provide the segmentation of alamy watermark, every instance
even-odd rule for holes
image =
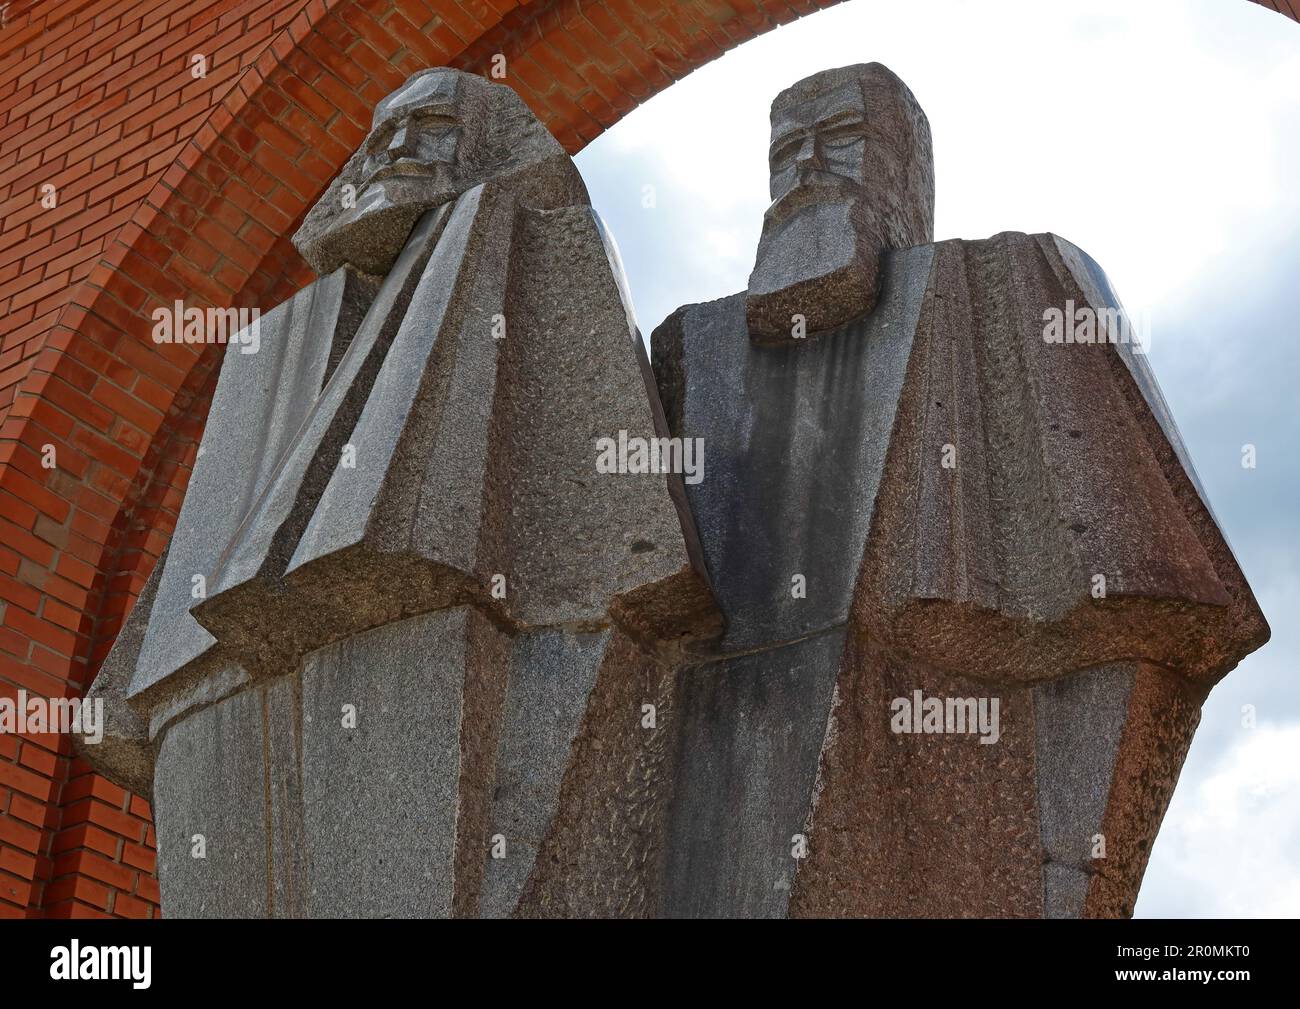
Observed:
[[[626,474],[670,473],[682,475],[686,484],[695,485],[702,481],[704,473],[704,438],[647,438],[629,435],[626,430],[619,430],[617,439],[609,437],[598,438],[595,443],[597,472],[603,474],[621,473]]]
[[[152,314],[153,326],[152,337],[156,344],[218,344],[237,343],[242,354],[255,354],[260,348],[260,310],[256,308],[200,308],[196,306],[187,307],[178,299],[172,306],[157,307]]]
[[[15,734],[76,733],[83,736],[87,744],[98,744],[104,738],[103,698],[88,700],[80,698],[47,698],[28,694],[25,689],[18,689],[16,698],[0,697],[0,734]]]
[[[1001,699],[982,697],[925,697],[922,690],[916,688],[911,697],[898,697],[891,701],[891,730],[895,733],[938,734],[980,734],[980,744],[995,744],[1000,738],[999,710]]]
[[[51,980],[113,980],[130,981],[134,990],[148,989],[151,984],[151,946],[115,946],[83,945],[73,938],[67,946],[55,946],[50,951],[51,964],[49,972]]]
[[[1131,344],[1136,352],[1146,354],[1150,349],[1150,322],[1148,314],[1140,309],[1136,316],[1116,308],[1096,309],[1088,305],[1077,306],[1073,299],[1067,299],[1064,308],[1053,306],[1044,309],[1042,316],[1044,342],[1051,344]]]

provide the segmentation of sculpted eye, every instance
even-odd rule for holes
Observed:
[[[411,116],[411,124],[417,128],[426,131],[433,131],[444,132],[455,128],[459,125],[458,121],[444,114],[428,111],[418,111]]]
[[[382,150],[391,142],[394,132],[392,125],[386,125],[373,133],[367,145],[368,151],[372,153]]]
[[[783,142],[774,147],[770,156],[770,161],[773,167],[781,167],[787,164],[793,159],[799,148],[799,139],[795,138]]]
[[[821,134],[820,139],[824,145],[832,147],[843,147],[854,143],[862,139],[865,135],[865,129],[862,123],[850,123],[830,128]]]

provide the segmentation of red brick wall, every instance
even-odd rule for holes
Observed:
[[[571,152],[576,151],[646,98],[739,42],[836,0],[242,0],[0,0],[0,574],[0,693],[75,697],[87,687],[174,526],[214,382],[216,355],[181,345],[155,346],[149,338],[151,309],[179,298],[191,305],[275,305],[310,277],[286,237],[365,134],[373,104],[417,68],[446,64],[486,73],[494,53],[507,56],[507,78]],[[157,916],[159,906],[148,804],[92,773],[61,737],[0,735],[0,916]],[[191,77],[190,56],[206,56],[207,76]],[[56,446],[57,468],[39,465],[44,445]],[[42,207],[40,186],[56,187],[57,207]],[[1268,5],[1295,16],[1284,0]]]
[[[129,251],[113,246],[180,151],[247,68],[305,5],[303,1],[220,3],[67,0],[62,3],[9,3],[0,32],[0,507],[0,692],[71,696],[84,690],[170,530],[185,482],[184,462],[201,423],[200,398],[185,391],[200,375],[191,360],[154,352],[136,329],[143,291],[117,288],[114,301],[88,294],[86,281],[96,266],[113,271]],[[0,914],[150,916],[157,908],[149,806],[71,759],[66,739],[0,736]],[[186,70],[194,51],[208,55],[209,74],[197,81]],[[48,443],[57,449],[57,469],[41,468],[41,450]],[[40,185],[56,186],[57,207],[42,207]],[[146,258],[153,249],[140,241],[129,254]]]

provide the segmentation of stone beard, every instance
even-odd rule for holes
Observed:
[[[771,205],[766,214],[746,300],[746,317],[751,336],[759,341],[782,341],[828,330],[862,317],[873,308],[879,295],[881,254],[889,248],[905,248],[932,240],[933,179],[930,136],[926,119],[906,86],[883,66],[871,64],[824,72],[800,82],[777,97],[772,109],[772,140],[769,157]]]
[[[751,276],[747,312],[751,333],[756,337],[791,338],[800,317],[803,321],[799,335],[823,331],[866,314],[875,304],[879,287],[878,238],[870,232],[866,203],[854,187],[836,179],[794,189],[766,212],[755,267]]]

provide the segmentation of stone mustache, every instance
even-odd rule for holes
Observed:
[[[1052,234],[932,243],[933,171],[928,122],[908,88],[876,63],[817,73],[779,95],[772,109],[771,198],[748,291],[673,313],[643,351],[615,250],[570,159],[511,89],[453,70],[422,71],[377,107],[370,136],[305,220],[294,241],[321,278],[263,317],[259,354],[228,353],[176,531],[91,690],[106,700],[106,738],[82,751],[108,777],[153,798],[164,913],[171,916],[1117,916],[1129,913],[1207,691],[1269,632],[1211,511],[1144,357],[1126,342],[1054,343],[1044,339],[1044,311],[1067,304],[1120,310],[1104,274],[1086,254]],[[700,481],[672,472],[604,472],[595,464],[600,440],[665,445],[670,437],[705,446]]]

